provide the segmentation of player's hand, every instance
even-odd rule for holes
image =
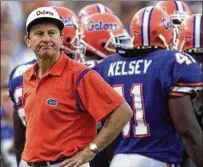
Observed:
[[[70,158],[65,160],[61,163],[60,163],[59,167],[79,167],[81,165],[86,163],[90,161],[95,157],[96,153],[92,152],[87,146],[84,150],[80,151],[74,156]]]

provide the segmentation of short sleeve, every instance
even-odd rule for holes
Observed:
[[[189,55],[181,53],[176,53],[175,58],[173,62],[172,82],[170,88],[170,96],[179,96],[190,95],[191,97],[195,97],[198,92],[198,91],[202,90],[203,82],[202,73],[201,69],[192,57]]]
[[[98,73],[92,70],[91,70],[81,79],[80,83],[77,88],[79,93],[80,99],[85,109],[94,117],[96,121],[99,121],[109,114],[110,112],[116,108],[125,101],[124,98],[119,95],[109,84],[104,81]]]

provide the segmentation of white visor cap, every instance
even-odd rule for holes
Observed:
[[[26,24],[26,31],[28,34],[29,27],[33,21],[35,21],[39,19],[52,19],[56,20],[58,25],[61,30],[64,28],[64,22],[62,18],[61,16],[60,18],[60,16],[56,10],[51,7],[40,7],[36,9],[30,13],[27,19]]]

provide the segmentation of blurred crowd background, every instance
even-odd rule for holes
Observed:
[[[50,6],[54,5],[67,7],[72,10],[77,14],[83,7],[89,4],[96,3],[101,3],[109,7],[121,20],[125,26],[128,31],[129,25],[131,20],[136,12],[140,9],[144,7],[156,4],[159,1],[126,1],[128,0],[122,1],[112,1],[108,0],[98,1],[89,1],[72,0],[68,1],[1,1],[1,159],[4,156],[4,165],[2,159],[1,160],[1,167],[17,167],[16,163],[13,144],[13,130],[12,113],[13,111],[11,102],[7,92],[7,86],[9,75],[12,69],[18,65],[33,59],[35,56],[31,50],[27,48],[24,42],[25,28],[25,22],[27,17],[31,11],[39,7],[44,6]],[[185,1],[189,6],[194,14],[203,12],[203,1]]]

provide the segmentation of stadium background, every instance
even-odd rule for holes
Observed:
[[[17,65],[21,64],[34,58],[34,53],[28,49],[25,45],[23,38],[25,34],[25,21],[29,13],[36,8],[42,6],[48,6],[52,5],[63,6],[67,7],[72,10],[77,14],[83,7],[89,4],[96,3],[101,3],[107,6],[120,18],[124,25],[127,30],[129,29],[129,25],[131,20],[136,12],[140,9],[144,7],[156,4],[159,1],[116,1],[105,0],[101,1],[88,1],[70,0],[68,1],[29,1],[25,2],[17,1],[1,1],[1,119],[1,163],[3,156],[5,161],[10,165],[6,166],[1,164],[2,167],[16,167],[15,157],[14,152],[13,143],[13,139],[12,104],[8,96],[7,91],[8,76],[12,69]],[[203,12],[203,1],[185,1],[189,6],[194,14]]]

